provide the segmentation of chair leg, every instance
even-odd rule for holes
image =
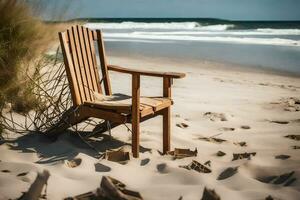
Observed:
[[[171,110],[169,106],[168,108],[164,109],[163,114],[163,154],[166,154],[169,150],[170,152],[170,131],[171,133],[170,129],[171,127],[170,110]]]
[[[132,149],[133,157],[138,158],[139,156],[139,141],[140,135],[139,137],[140,131],[140,110],[139,112],[140,104],[140,76],[136,74],[135,73],[132,77]]]
[[[139,137],[140,131],[140,123],[139,118],[138,116],[135,120],[133,116],[132,127],[132,149],[133,157],[138,158],[139,156],[139,143],[140,135]]]

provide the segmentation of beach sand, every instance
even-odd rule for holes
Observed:
[[[158,59],[132,59],[120,57],[109,57],[109,63],[119,65],[159,71],[177,71],[186,73],[186,78],[174,81],[172,93],[174,103],[172,110],[171,148],[189,148],[193,151],[196,147],[198,151],[198,156],[174,160],[170,155],[163,156],[158,152],[162,150],[162,117],[157,117],[142,123],[140,138],[141,149],[140,158],[136,159],[132,158],[124,165],[95,157],[95,151],[82,142],[77,136],[66,133],[53,142],[38,134],[20,136],[13,142],[0,143],[0,199],[14,199],[20,197],[29,187],[39,172],[45,169],[49,170],[50,174],[47,189],[47,199],[59,199],[80,194],[94,190],[99,187],[102,176],[111,176],[125,183],[129,189],[139,191],[144,199],[177,199],[192,200],[201,199],[204,187],[215,190],[222,200],[245,199],[264,199],[270,195],[275,199],[290,200],[297,200],[300,196],[300,148],[300,140],[285,137],[286,135],[300,135],[300,78],[265,72],[232,67],[225,64],[209,62],[194,63],[190,65],[184,61],[162,61]],[[109,149],[117,149],[123,146],[130,151],[131,136],[125,126],[120,126],[112,130],[113,141],[108,139],[93,144],[99,152],[104,152]],[[141,77],[141,95],[148,95],[153,96],[162,94],[162,80],[158,78]],[[112,72],[111,76],[113,92],[130,94],[131,76]],[[203,173],[178,167],[184,165],[188,165],[193,159],[203,164],[210,160],[211,173]],[[233,153],[246,153],[257,152],[251,159],[244,158],[233,161]],[[81,163],[77,167],[71,168],[65,162],[75,158],[81,159]],[[216,156],[218,151],[227,153],[223,156]],[[277,177],[288,173],[287,178]]]

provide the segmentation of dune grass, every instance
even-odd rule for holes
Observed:
[[[37,18],[33,16],[31,8],[23,1],[13,0],[1,0],[0,3],[0,78],[0,105],[2,106],[7,103],[11,104],[13,110],[19,112],[26,112],[33,108],[37,102],[32,92],[32,86],[31,79],[27,77],[35,75],[37,68],[37,64],[42,57],[44,52],[49,48],[49,45],[56,35],[56,29],[47,25]]]

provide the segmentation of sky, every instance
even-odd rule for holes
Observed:
[[[150,17],[161,18],[217,18],[233,20],[300,20],[300,0],[48,0],[46,1],[53,5],[59,2],[61,9],[68,19],[75,18],[129,18],[133,17],[138,18],[146,18]],[[53,12],[44,13],[45,18],[48,18]]]

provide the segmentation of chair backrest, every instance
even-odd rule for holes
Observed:
[[[107,69],[104,44],[100,30],[91,30],[85,27],[76,25],[64,32],[59,32],[59,36],[66,70],[71,92],[73,103],[73,105],[77,106],[82,104],[87,101],[90,102],[94,101],[94,92],[103,94],[102,90],[101,83],[103,83],[104,89],[106,95],[111,95],[111,89],[109,77]],[[98,47],[101,72],[101,78],[98,71],[96,55],[96,51],[95,42]]]

